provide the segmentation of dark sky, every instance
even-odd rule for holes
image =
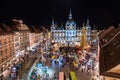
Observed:
[[[25,24],[32,25],[39,25],[39,26],[43,25],[47,27],[48,27],[51,25],[51,21],[53,17],[57,22],[60,25],[61,22],[65,23],[65,22],[68,18],[69,11],[70,9],[72,10],[73,18],[77,23],[77,26],[81,26],[83,22],[85,22],[87,18],[89,18],[91,23],[91,25],[104,26],[114,25],[120,23],[120,12],[119,3],[114,0],[115,1],[106,0],[102,1],[102,0],[82,0],[4,0],[0,2],[0,21],[7,21],[13,19],[11,18],[21,19],[23,20]]]

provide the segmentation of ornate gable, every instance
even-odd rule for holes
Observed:
[[[21,30],[29,30],[28,26],[24,24],[21,24],[20,29]]]

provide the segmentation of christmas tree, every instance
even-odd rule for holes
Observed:
[[[86,36],[86,30],[83,22],[83,25],[81,33],[82,33],[80,42],[80,46],[82,49],[87,45]]]

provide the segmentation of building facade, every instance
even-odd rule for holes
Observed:
[[[105,76],[105,80],[120,80],[120,59],[119,61],[120,55],[119,53],[120,49],[120,26],[117,28],[116,28],[112,26],[110,27],[101,33],[99,36],[100,54],[99,59],[100,63],[99,61],[100,65],[100,75]]]
[[[4,24],[2,25],[0,25],[0,34],[1,32],[0,37],[0,71],[2,71],[6,69],[6,66],[8,69],[8,66],[9,68],[12,63],[14,55],[15,57],[14,48],[14,34],[11,28],[8,26]]]
[[[29,50],[36,51],[37,47],[41,46],[40,45],[41,39],[43,38],[39,38],[42,36],[40,30],[37,28],[33,26],[32,26],[28,28],[30,29],[30,31],[29,35],[30,45]]]
[[[78,42],[79,43],[81,39],[80,40],[81,34],[81,28],[83,27],[78,27],[75,21],[73,20],[71,10],[70,11],[69,16],[67,22],[66,20],[65,26],[61,25],[59,28],[55,23],[53,19],[52,21],[51,28],[51,36],[52,42],[59,42],[59,43],[72,45],[76,42]],[[89,25],[89,20],[88,18],[85,26],[86,31],[86,35],[87,41],[89,41],[93,38],[90,37],[96,37],[96,36],[92,34],[98,33],[96,31],[98,30],[92,30],[90,24]]]
[[[33,49],[36,49],[38,53],[39,50],[43,50],[42,44],[44,47],[45,43],[44,45],[44,40],[49,39],[47,38],[48,34],[47,29],[42,27],[41,25],[41,27],[37,27],[33,26],[32,28],[29,26],[28,26],[21,21],[23,20],[19,20],[13,19],[9,25],[9,26],[5,24],[0,23],[0,75],[5,71],[11,68],[12,66],[17,64],[18,63],[22,64],[26,59],[25,59],[27,54],[29,57],[32,50],[33,52]],[[1,76],[0,78],[1,80]]]
[[[24,55],[29,48],[29,41],[30,43],[29,38],[29,32],[30,34],[29,27],[27,25],[22,22],[22,20],[19,20],[13,19],[14,27],[15,28],[14,31],[16,35],[15,38],[18,39],[13,41],[16,41],[14,42],[18,44],[15,44],[15,47],[16,45],[20,48],[18,49],[16,48],[16,54],[19,54]],[[17,37],[18,38],[16,38],[16,37]]]
[[[17,29],[17,24],[15,23],[11,26],[10,26],[14,33],[14,51],[16,56],[18,56],[20,53],[20,49],[19,51],[20,47],[20,33],[18,27]]]

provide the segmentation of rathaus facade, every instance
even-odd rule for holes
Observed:
[[[54,20],[52,20],[51,29],[51,36],[52,42],[56,42],[64,44],[68,44],[69,43],[71,45],[75,43],[75,42],[78,43],[80,42],[80,36],[82,35],[81,31],[82,27],[80,27],[76,26],[76,22],[73,20],[71,10],[70,10],[68,19],[65,24],[65,26],[61,25],[60,27],[55,24]],[[87,41],[88,41],[92,40],[90,39],[94,37],[93,35],[95,34],[96,30],[91,30],[91,26],[89,24],[89,20],[88,18],[85,25],[86,33],[86,37]]]

